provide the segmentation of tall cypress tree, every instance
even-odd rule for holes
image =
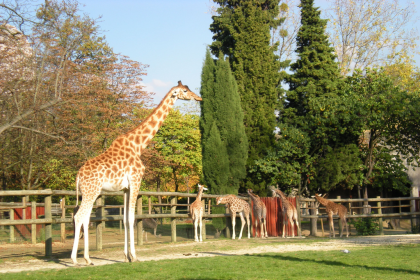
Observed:
[[[232,71],[236,79],[241,100],[241,106],[244,112],[244,119],[245,129],[248,140],[249,148],[247,164],[248,168],[253,165],[254,161],[264,156],[267,149],[272,145],[274,140],[275,116],[274,112],[277,102],[277,92],[276,88],[279,84],[279,76],[280,64],[278,58],[274,53],[277,49],[277,45],[270,45],[270,29],[279,26],[281,19],[276,19],[279,12],[279,0],[213,0],[220,5],[218,16],[214,16],[210,29],[215,34],[213,37],[214,41],[210,47],[213,54],[217,56],[221,54],[228,56]],[[252,182],[248,181],[250,185],[257,183],[257,179]],[[258,192],[260,187],[255,185],[254,190]]]
[[[203,158],[203,172],[204,180],[209,186],[212,193],[237,193],[240,180],[244,178],[246,174],[245,163],[246,165],[248,143],[243,122],[243,113],[240,104],[240,98],[237,89],[237,85],[230,69],[229,63],[220,57],[215,64],[208,49],[202,73],[201,95],[203,99],[201,103],[202,108],[200,122],[200,127],[202,134]]]
[[[345,167],[345,162],[338,163],[338,159],[348,160],[348,158],[329,155],[329,153],[346,152],[356,162],[358,154],[353,145],[357,142],[359,132],[355,123],[349,116],[349,103],[342,94],[344,87],[344,81],[340,74],[339,68],[333,46],[332,48],[325,33],[327,21],[320,18],[319,8],[314,8],[314,0],[301,0],[301,26],[297,36],[297,51],[298,58],[296,62],[291,64],[290,70],[294,73],[286,77],[285,81],[289,85],[289,89],[283,100],[283,109],[281,113],[281,122],[298,129],[310,137],[310,146],[308,153],[313,160],[313,166],[302,171],[302,184],[306,186],[308,177],[312,176],[318,178],[317,173],[327,169],[322,164],[331,164],[328,160],[332,159],[337,168],[353,172],[354,169]],[[313,187],[328,188],[321,182],[313,181]],[[330,181],[341,180],[337,176]],[[282,136],[286,137],[285,131]]]

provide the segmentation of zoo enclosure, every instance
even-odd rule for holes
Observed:
[[[45,196],[44,203],[26,202],[23,197],[22,203],[0,203],[0,209],[9,211],[11,219],[8,220],[4,219],[0,220],[0,226],[10,226],[10,241],[14,242],[14,226],[23,225],[31,225],[31,242],[36,244],[36,225],[45,225],[45,255],[49,258],[52,254],[52,224],[61,224],[61,242],[65,241],[65,224],[74,222],[72,217],[65,217],[66,209],[75,208],[75,205],[70,205],[60,204],[61,211],[57,211],[57,207],[53,208],[52,201],[52,196],[64,197],[77,195],[75,191],[32,190],[34,191],[0,191],[0,196],[28,196],[32,195]],[[198,194],[193,194],[169,192],[140,192],[137,199],[136,220],[137,237],[136,235],[137,245],[143,245],[143,224],[142,219],[149,218],[169,218],[171,221],[171,241],[176,243],[176,218],[190,218],[189,214],[177,214],[176,206],[188,206],[191,204],[177,204],[178,197],[196,197]],[[95,223],[96,235],[96,250],[102,250],[102,231],[106,221],[123,221],[123,215],[105,215],[105,208],[122,208],[122,205],[104,205],[103,200],[104,196],[123,196],[124,192],[102,192],[96,201],[94,207],[95,212],[93,218],[91,215],[90,222]],[[211,198],[216,198],[221,195],[215,195],[203,194],[201,198],[209,200],[206,204],[207,211],[204,213],[203,218],[231,217],[229,214],[210,214],[211,206]],[[32,208],[32,214],[30,220],[24,214],[21,220],[14,220],[14,213],[15,209],[26,209],[28,206]],[[167,214],[160,213],[156,214],[151,214],[152,206],[169,206],[171,213]],[[166,196],[170,197],[170,203],[151,203],[151,196]],[[35,214],[37,206],[45,206],[45,218],[37,219]],[[143,214],[143,201],[142,196],[148,196],[148,202],[149,214]],[[53,210],[61,214],[60,218],[52,217]],[[203,238],[205,238],[205,227],[203,227]],[[248,196],[241,199],[248,200]],[[229,228],[226,235],[230,235]],[[21,212],[26,214],[26,211]]]
[[[0,209],[12,211],[17,208],[27,208],[29,204],[32,210],[37,206],[45,206],[45,215],[43,219],[36,219],[33,210],[31,219],[13,220],[0,220],[0,226],[10,226],[10,240],[13,241],[13,227],[19,225],[31,225],[32,243],[36,243],[36,225],[45,224],[45,255],[49,258],[52,254],[52,224],[61,224],[61,241],[64,242],[65,238],[65,223],[72,223],[72,217],[65,217],[65,209],[74,208],[76,205],[60,205],[61,213],[61,218],[53,218],[53,211],[60,212],[52,207],[52,196],[57,196],[61,197],[70,196],[75,196],[75,191],[66,191],[37,190],[33,191],[0,191],[0,196],[21,196],[38,195],[45,196],[43,204],[33,202],[27,203],[24,198],[22,203],[0,203]],[[171,192],[139,192],[137,203],[136,223],[137,235],[136,237],[137,245],[143,245],[143,226],[142,219],[147,218],[169,218],[171,222],[171,241],[176,243],[176,218],[189,218],[189,214],[176,214],[176,206],[187,206],[190,204],[177,204],[177,197],[196,197],[196,194],[179,193]],[[410,205],[403,205],[401,201],[412,200],[418,202],[420,198],[411,197],[393,198],[382,198],[378,197],[373,199],[332,199],[330,200],[339,203],[348,203],[350,211],[361,207],[352,206],[352,203],[369,202],[376,202],[377,206],[372,208],[378,209],[378,214],[349,215],[349,218],[369,217],[380,218],[407,217],[412,218],[416,218],[420,213],[415,211],[409,212],[402,212],[401,208],[412,206]],[[96,234],[96,250],[102,250],[102,231],[106,221],[123,221],[123,215],[105,215],[105,208],[121,208],[121,205],[104,205],[103,200],[104,196],[122,196],[124,192],[102,192],[96,201],[94,217],[91,217],[91,222],[95,224]],[[299,223],[305,218],[310,218],[312,222],[316,218],[327,218],[327,215],[313,215],[301,214],[306,209],[315,209],[313,208],[304,206],[305,203],[313,203],[316,199],[296,197]],[[211,204],[210,198],[215,198],[221,195],[213,195],[203,194],[202,199],[209,199],[207,203],[207,211],[203,217],[207,218],[230,217],[230,214],[210,214]],[[152,206],[169,206],[172,213],[168,214],[159,213],[157,214],[151,214]],[[170,203],[162,204],[151,203],[151,196],[167,196],[171,198]],[[382,214],[382,208],[399,207],[399,213],[386,214]],[[143,214],[143,201],[142,196],[148,197],[148,206],[149,214]],[[399,206],[382,206],[381,201],[399,201]],[[278,216],[279,207],[277,207],[273,214]],[[230,237],[229,227],[227,227],[227,237]],[[205,240],[205,227],[203,227],[203,237]],[[247,196],[240,198],[248,200]],[[381,228],[379,233],[383,233]],[[297,233],[301,236],[301,231]]]
[[[406,218],[411,220],[412,227],[416,225],[416,219],[420,218],[419,205],[420,197],[410,197],[388,198],[382,198],[378,195],[376,198],[362,199],[342,199],[339,195],[336,199],[327,199],[336,203],[345,205],[350,214],[346,215],[348,219],[359,218],[378,218],[379,224],[379,234],[383,236],[383,218]],[[316,228],[317,217],[321,219],[322,232],[323,230],[323,218],[328,218],[328,215],[320,215],[318,210],[323,210],[326,208],[321,205],[317,207],[315,205],[318,201],[314,198],[300,198],[298,203],[299,207],[302,211],[298,210],[299,221],[306,218],[310,219],[311,224],[311,228]],[[384,209],[398,209],[398,213],[382,213]],[[390,205],[384,206],[381,202],[398,202],[398,205]],[[302,212],[310,212],[304,210],[314,210],[318,214],[302,214]],[[402,212],[402,208],[410,208],[410,212]],[[343,231],[341,223],[339,223],[339,234]],[[377,214],[372,214],[371,209],[377,210]],[[335,219],[339,218],[336,214],[332,217]],[[403,204],[404,201],[409,201],[409,204]],[[364,214],[355,214],[358,212],[362,212]],[[369,205],[377,203],[375,206]],[[364,206],[360,205],[364,202]]]

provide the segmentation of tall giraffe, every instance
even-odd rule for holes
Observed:
[[[140,186],[141,180],[144,174],[145,168],[140,159],[141,154],[158,130],[169,113],[172,107],[177,99],[202,101],[202,99],[179,81],[177,86],[173,87],[154,110],[140,125],[128,132],[116,138],[106,151],[100,155],[94,158],[89,160],[80,168],[76,178],[76,185],[77,199],[79,188],[82,195],[82,201],[79,209],[74,218],[75,222],[75,235],[71,258],[74,264],[77,265],[77,252],[80,232],[82,224],[84,229],[84,255],[87,265],[94,265],[89,257],[88,224],[93,204],[102,191],[124,191],[124,213],[125,243],[124,247],[125,261],[137,261],[134,244],[134,232],[135,210],[136,202]],[[128,249],[128,237],[130,241],[130,257]]]
[[[253,202],[253,211],[255,219],[255,222],[256,232],[258,229],[258,224],[259,222],[261,228],[260,230],[260,234],[261,238],[266,238],[268,237],[267,233],[266,220],[267,210],[265,205],[258,195],[254,194],[252,189],[248,189],[247,191]],[[256,237],[258,236],[257,231],[256,233]]]
[[[250,210],[249,204],[244,200],[239,198],[234,195],[225,195],[227,196],[218,197],[216,200],[216,205],[223,204],[227,204],[228,207],[231,213],[232,224],[233,232],[232,239],[235,239],[235,230],[236,218],[236,214],[238,211],[241,219],[241,229],[240,234],[238,239],[241,239],[245,221],[243,214],[244,214],[247,222],[248,228],[248,238],[250,238],[249,216]]]
[[[283,228],[282,235],[283,239],[285,237],[285,233],[286,217],[287,215],[288,220],[291,224],[292,232],[292,237],[294,237],[294,223],[296,223],[299,233],[299,224],[297,216],[297,211],[295,207],[287,198],[283,192],[277,189],[272,189],[272,193],[274,197],[279,196],[282,202],[282,216]]]
[[[195,233],[195,242],[202,242],[202,218],[204,211],[204,206],[202,201],[201,200],[203,190],[207,190],[208,189],[203,187],[205,186],[198,185],[199,190],[196,199],[190,206],[190,214],[194,223]],[[197,232],[198,224],[200,227],[200,236],[198,239],[198,234]]]
[[[347,208],[343,205],[337,204],[325,198],[318,195],[318,194],[314,194],[317,201],[321,204],[326,207],[326,211],[328,215],[329,223],[329,227],[330,231],[329,235],[331,238],[331,229],[333,233],[333,238],[335,238],[334,224],[333,219],[333,215],[339,215],[342,224],[342,228],[344,231],[344,226],[345,224],[347,233],[346,238],[349,235],[348,226],[346,219],[347,213]],[[340,237],[341,238],[343,233],[344,232],[341,232]]]

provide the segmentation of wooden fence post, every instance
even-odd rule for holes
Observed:
[[[9,228],[9,242],[12,243],[15,241],[15,237],[14,232],[15,227],[12,225],[10,225]],[[9,217],[12,222],[14,219],[14,208],[13,208],[9,210]]]
[[[310,235],[313,236],[317,236],[317,218],[310,218],[310,222],[311,228]],[[317,214],[316,203],[315,201],[311,202],[310,201],[309,205],[311,209],[310,210],[311,215],[315,215]]]
[[[52,225],[50,222],[49,224],[45,224],[45,256],[49,259],[52,255]],[[44,199],[45,207],[45,219],[52,219],[52,197],[51,195],[47,195]]]
[[[65,229],[65,223],[61,223],[61,243],[65,243],[66,238]],[[65,197],[63,197],[60,202],[60,205],[62,212],[61,218],[65,219],[65,205],[66,205],[65,201]]]
[[[300,200],[300,196],[296,196],[296,205],[298,220],[299,225],[298,230],[298,236],[301,237],[301,225],[302,227],[301,218],[301,213]]]
[[[379,219],[379,231],[380,235],[384,235],[383,228],[383,221],[382,217],[380,218]],[[381,201],[378,201],[377,204],[378,210],[378,214],[382,214],[381,203]],[[378,196],[377,196],[378,199],[382,197]]]
[[[32,224],[31,227],[31,240],[32,244],[36,244],[36,232],[37,226],[36,224]],[[31,203],[31,219],[34,220],[36,219],[36,203],[37,202],[33,201]]]
[[[171,218],[171,242],[176,242],[176,218]],[[175,196],[171,198],[171,214],[176,214],[176,205],[175,205],[177,201],[177,197]]]
[[[143,219],[138,219],[137,222],[137,245],[143,245]],[[137,215],[142,215],[142,197],[140,194],[137,199]]]
[[[341,237],[343,229],[342,227],[341,218],[339,218],[339,223],[338,221],[339,225],[339,234]],[[337,196],[337,199],[341,199],[341,196]],[[339,204],[341,204],[341,202],[336,203]]]
[[[95,223],[96,227],[96,249],[99,251],[103,250],[102,249],[102,229],[103,221],[98,221]],[[104,210],[101,196],[98,196],[97,200],[96,201],[96,205],[98,206],[96,210],[96,217],[102,219]]]
[[[349,215],[347,215],[348,222],[349,220],[350,222],[350,217],[352,214],[352,208],[351,204],[352,205],[350,201],[349,203]],[[349,230],[349,235],[351,235],[351,224],[349,223],[347,223]]]
[[[102,211],[103,215],[104,217],[105,215],[105,207],[106,203],[105,199],[106,201],[106,197],[104,194],[102,197],[103,213]],[[106,226],[106,221],[103,221],[102,226],[103,230],[105,230]]]

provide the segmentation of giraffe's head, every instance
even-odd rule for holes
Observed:
[[[216,200],[216,205],[219,205],[221,203],[225,203],[223,202],[224,198],[225,197],[218,197]]]
[[[195,99],[197,101],[202,101],[202,98],[197,95],[189,89],[187,85],[183,85],[181,81],[179,81],[178,84],[178,86],[176,86],[171,89],[172,97],[175,98],[183,100],[191,100]]]
[[[198,184],[198,188],[199,192],[201,189],[206,190],[208,190],[208,188],[206,188],[202,185]]]
[[[272,196],[274,197],[278,197],[279,195],[276,190],[277,189],[272,189]]]

